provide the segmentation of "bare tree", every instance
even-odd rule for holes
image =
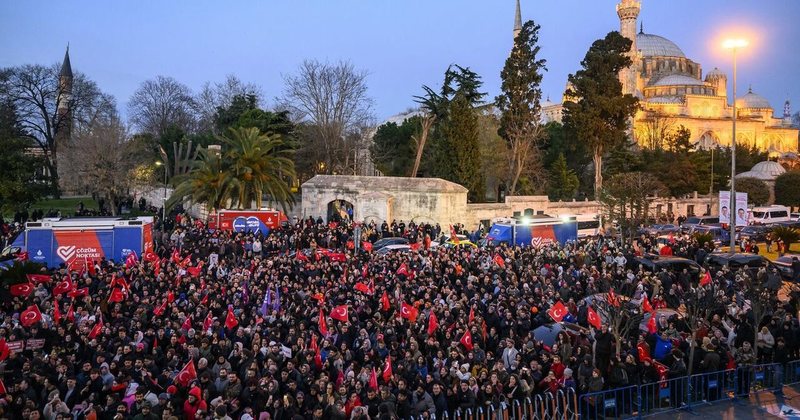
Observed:
[[[366,71],[356,70],[350,62],[324,63],[314,60],[307,60],[302,63],[296,75],[284,76],[285,88],[283,96],[280,100],[282,107],[289,110],[296,122],[306,123],[302,131],[305,138],[305,148],[315,150],[314,154],[319,160],[315,163],[323,173],[348,173],[349,167],[355,159],[356,148],[361,147],[363,129],[372,123],[373,117],[371,110],[373,102],[367,94]]]
[[[143,156],[138,147],[144,147],[143,143],[130,141],[126,127],[117,117],[109,120],[98,120],[90,129],[81,133],[76,137],[74,145],[65,151],[70,161],[70,169],[79,176],[82,183],[88,187],[90,192],[104,198],[111,208],[112,214],[116,215],[118,201],[127,195],[129,188],[134,177],[132,173],[138,163],[137,156]]]
[[[648,112],[643,120],[643,124],[638,125],[636,132],[637,138],[640,144],[650,149],[657,150],[663,150],[667,144],[670,136],[675,128],[675,123],[673,119],[668,117],[661,113],[657,112]]]
[[[599,195],[599,201],[603,206],[604,214],[609,221],[617,221],[624,234],[634,235],[639,226],[647,220],[651,203],[656,195],[667,191],[663,184],[650,174],[641,172],[617,173],[604,185]]]
[[[432,128],[436,120],[436,116],[427,112],[421,116],[421,130],[419,134],[412,136],[412,140],[414,140],[416,147],[416,153],[413,168],[410,177],[416,177],[420,166],[423,151]]]
[[[47,167],[55,186],[59,177],[58,165],[59,159],[58,152],[68,144],[61,144],[69,141],[70,133],[81,133],[96,120],[107,118],[116,112],[116,105],[112,96],[102,93],[95,83],[79,72],[73,74],[71,95],[60,94],[59,83],[60,66],[25,65],[0,70],[0,99],[13,103],[18,113],[20,127],[34,139],[46,158]],[[68,112],[59,112],[59,107],[70,110]]]
[[[622,348],[622,340],[630,336],[632,332],[638,331],[639,325],[643,317],[642,311],[640,305],[632,303],[627,297],[617,295],[612,291],[602,295],[596,295],[592,303],[604,326],[608,328],[615,340],[616,350],[616,355],[619,356]]]
[[[157,76],[156,79],[144,81],[134,93],[128,103],[128,110],[130,121],[140,133],[148,133],[159,138],[169,127],[174,126],[186,132],[193,132],[196,122],[197,106],[190,89],[171,77]]]
[[[211,131],[218,135],[214,122],[214,118],[219,108],[226,108],[231,106],[234,98],[238,96],[247,96],[251,95],[255,97],[258,104],[263,96],[260,86],[252,83],[245,83],[233,74],[229,74],[223,82],[215,83],[206,82],[200,92],[195,99],[198,112],[198,131]]]

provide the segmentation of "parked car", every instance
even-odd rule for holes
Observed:
[[[392,245],[408,245],[410,241],[406,238],[400,237],[389,237],[380,239],[373,244],[373,252],[376,252],[381,249],[387,246]]]
[[[686,221],[681,224],[680,228],[682,233],[688,233],[692,227],[705,225],[718,224],[719,222],[719,216],[701,216],[699,217],[689,217]]]
[[[793,221],[800,221],[800,213],[796,212],[794,212],[790,214],[790,219]]]
[[[755,225],[751,226],[745,226],[741,228],[736,235],[737,241],[746,240],[750,241],[761,242],[765,241],[768,233],[772,230],[772,226]]]
[[[678,257],[648,254],[644,256],[635,258],[633,263],[637,266],[640,265],[647,271],[654,272],[664,270],[679,272],[686,268],[691,274],[699,274],[701,267],[697,262],[689,259]]]
[[[699,225],[691,228],[690,233],[693,234],[710,234],[714,243],[718,245],[722,244],[729,243],[730,239],[730,233],[728,229],[725,229],[718,225]]]
[[[800,255],[796,254],[786,254],[772,261],[773,265],[778,268],[782,278],[787,281],[792,281],[794,278],[794,270],[792,266],[795,257],[796,258],[800,259]]]
[[[710,254],[706,257],[705,264],[710,269],[714,271],[718,270],[726,266],[733,270],[734,270],[744,267],[751,269],[757,269],[769,265],[769,260],[760,255],[745,253],[728,253],[716,252]]]
[[[410,245],[406,244],[391,244],[393,245],[388,245],[380,248],[378,251],[373,251],[379,255],[383,255],[388,254],[392,252],[407,252],[411,251]]]
[[[672,233],[676,233],[680,232],[680,227],[676,225],[672,224],[653,224],[653,225],[641,228],[638,233],[653,236],[662,235]]]

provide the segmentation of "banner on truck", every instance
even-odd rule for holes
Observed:
[[[748,213],[748,198],[747,193],[737,192],[736,195],[736,207],[735,224],[738,226],[745,226],[749,224]],[[719,223],[726,224],[730,224],[731,220],[730,197],[730,191],[719,191],[719,207],[720,211],[719,218]]]

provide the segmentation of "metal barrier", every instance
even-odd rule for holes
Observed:
[[[687,400],[689,405],[695,405],[715,402],[723,400],[728,400],[732,399],[736,392],[737,378],[737,369],[705,373],[693,375],[689,378],[689,386]]]
[[[638,411],[638,386],[629,386],[622,388],[595,392],[582,395],[579,400],[579,411],[581,419],[620,418],[625,418],[637,415]]]
[[[578,397],[576,392],[574,388],[568,388],[565,393],[566,403],[564,414],[564,420],[576,420],[579,418],[578,405]]]
[[[540,419],[544,419],[546,413],[546,409],[544,400],[541,394],[534,395],[534,409],[532,413],[530,418],[532,419],[536,418]]]
[[[785,384],[790,385],[796,384],[800,383],[800,360],[796,360],[788,363],[784,366],[782,366],[783,380]]]
[[[756,393],[764,391],[775,391],[782,388],[782,383],[778,381],[782,370],[779,364],[762,364],[760,365],[748,365],[738,367],[736,373],[736,385],[735,396],[748,398],[751,393]]]

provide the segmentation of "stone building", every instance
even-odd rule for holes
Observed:
[[[620,0],[615,9],[620,20],[620,33],[632,40],[631,56],[633,63],[630,67],[620,72],[620,80],[623,86],[623,92],[639,97],[641,108],[634,118],[633,136],[639,145],[649,148],[656,141],[663,140],[664,134],[682,126],[691,132],[690,141],[700,148],[729,147],[731,143],[733,110],[732,95],[727,86],[729,77],[716,67],[703,77],[702,66],[686,56],[683,50],[673,42],[662,36],[644,33],[642,25],[636,34],[636,26],[641,6],[640,0]],[[767,99],[757,94],[751,87],[746,94],[737,98],[737,145],[753,145],[776,156],[798,151],[798,128],[792,124],[788,100],[784,105],[782,115],[776,116],[773,108]],[[544,122],[561,121],[563,104],[546,101],[542,110]]]
[[[786,172],[786,170],[780,163],[772,161],[764,161],[756,164],[748,171],[736,175],[736,179],[747,178],[754,178],[763,181],[767,186],[769,190],[770,196],[768,203],[774,203],[775,197],[774,190],[775,186],[775,182],[778,177]]]
[[[339,218],[348,218],[359,221],[374,221],[378,222],[397,220],[434,223],[438,223],[443,226],[464,222],[468,189],[455,183],[436,178],[382,177],[368,176],[317,175],[302,185],[302,217],[321,217],[327,221]]]

